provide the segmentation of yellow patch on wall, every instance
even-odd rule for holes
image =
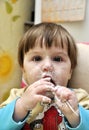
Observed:
[[[0,48],[0,91],[1,89],[0,93],[1,99],[0,97],[0,102],[4,101],[5,100],[6,100],[9,95],[11,88],[15,87],[13,88],[15,88],[19,87],[19,83],[21,78],[20,74],[20,70],[17,62],[17,57],[16,59],[15,53],[13,53],[9,50],[10,51],[8,51],[4,49]],[[15,50],[12,48],[14,52],[16,51],[17,50]]]
[[[15,3],[19,0],[11,0],[12,3]]]
[[[11,89],[14,88],[20,88],[21,78],[21,72],[20,68],[18,64],[17,57],[17,53],[19,40],[20,40],[24,32],[24,23],[30,19],[31,14],[30,10],[32,7],[32,0],[0,0],[0,103],[1,103],[5,100],[6,100],[9,94]]]
[[[0,78],[5,78],[3,77],[9,76],[7,75],[11,72],[12,68],[12,60],[10,55],[8,54],[2,54],[0,57]]]
[[[10,75],[11,77],[13,70],[14,72],[13,68],[14,70],[14,61],[12,55],[8,52],[3,51],[0,55],[0,85],[4,83],[9,79],[10,79]]]

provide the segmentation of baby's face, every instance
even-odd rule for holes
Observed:
[[[63,48],[61,48],[53,46],[52,47],[47,49],[44,45],[42,48],[39,46],[34,47],[36,48],[31,49],[25,54],[24,59],[23,67],[22,69],[24,78],[28,84],[31,84],[38,80],[42,78],[50,77],[52,79],[51,81],[56,85],[67,86],[68,81],[71,77],[72,70],[71,69],[71,64],[70,59],[68,55],[67,49],[66,46],[63,50]]]

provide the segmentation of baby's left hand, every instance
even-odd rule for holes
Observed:
[[[75,127],[79,124],[80,120],[79,112],[78,107],[78,102],[75,92],[68,88],[60,86],[56,86],[55,89],[55,103],[56,103],[58,107],[67,119],[68,121],[72,127]]]

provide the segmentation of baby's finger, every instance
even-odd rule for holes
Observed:
[[[51,103],[51,99],[46,96],[40,95],[39,94],[38,99],[41,104],[42,105]]]
[[[46,85],[41,85],[36,88],[35,89],[36,93],[40,94],[39,93],[49,92],[53,92],[54,90],[54,89],[53,85],[48,85],[44,84]]]
[[[55,89],[55,96],[56,94],[59,99],[60,97],[61,102],[66,102],[64,101],[69,100],[69,98],[72,94],[72,91],[69,89],[65,87],[61,86],[56,86]]]

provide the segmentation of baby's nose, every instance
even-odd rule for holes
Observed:
[[[53,65],[51,60],[50,59],[46,59],[43,64],[42,69],[44,71],[51,71],[49,72],[53,71]]]

